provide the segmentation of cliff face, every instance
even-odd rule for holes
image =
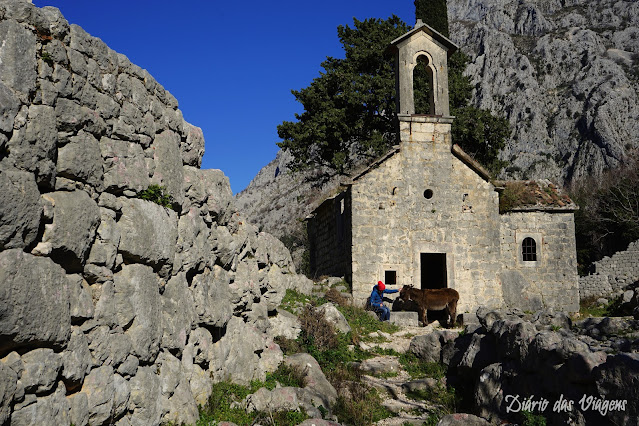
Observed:
[[[628,151],[639,147],[639,108],[637,104],[639,85],[639,6],[635,1],[537,0],[517,1],[497,0],[448,0],[451,38],[473,59],[466,71],[475,87],[473,99],[477,106],[491,110],[508,118],[513,130],[501,157],[511,163],[505,174],[515,178],[547,178],[564,183],[618,166]]]
[[[231,379],[245,383],[276,367],[283,355],[267,330],[287,287],[311,285],[308,280],[295,274],[290,254],[278,240],[248,224],[236,211],[228,179],[219,170],[199,170],[204,144],[201,130],[185,122],[174,97],[142,69],[75,25],[69,25],[57,9],[49,7],[40,9],[25,1],[3,1],[0,5],[0,297],[0,425],[54,424],[67,425],[194,423],[198,415],[197,404],[206,404],[213,380]],[[137,193],[153,184],[164,185],[174,201],[172,210],[138,198]]]

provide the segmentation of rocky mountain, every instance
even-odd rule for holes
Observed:
[[[618,166],[628,152],[639,147],[639,107],[637,102],[639,87],[639,5],[636,1],[590,0],[448,0],[451,38],[473,59],[466,72],[474,85],[473,101],[476,105],[507,117],[513,132],[500,156],[510,163],[504,177],[537,179],[546,178],[565,183]]]
[[[235,208],[228,179],[220,170],[199,170],[205,142],[201,130],[184,121],[177,102],[151,75],[75,25],[69,25],[58,9],[51,7],[37,8],[27,1],[3,0],[0,9],[0,425],[124,425],[193,424],[199,418],[198,405],[206,405],[213,382],[232,378],[239,384],[262,378],[281,362],[283,355],[274,338],[270,320],[278,317],[277,308],[287,288],[295,287],[310,292],[311,281],[295,273],[290,254],[279,240],[247,223]],[[171,209],[141,197],[143,192],[154,185],[164,187]]]
[[[639,3],[632,1],[598,0],[448,0],[451,39],[472,59],[466,71],[474,86],[472,103],[508,118],[512,131],[500,157],[510,163],[500,177],[519,179],[549,179],[562,185],[618,166],[628,152],[639,147]],[[280,152],[275,160],[265,167],[244,191],[236,195],[237,206],[254,224],[279,237],[298,235],[301,228],[295,220],[306,217],[318,201],[330,194],[339,185],[339,177],[335,176],[320,184],[312,180],[321,173],[315,171],[294,175],[286,168],[286,154]]]

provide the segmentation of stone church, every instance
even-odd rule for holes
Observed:
[[[391,289],[411,284],[419,288],[455,288],[460,294],[458,313],[472,312],[479,306],[518,308],[533,311],[542,307],[570,311],[579,310],[578,280],[574,226],[574,212],[577,207],[557,187],[546,181],[494,181],[484,169],[451,141],[451,125],[454,120],[449,111],[447,58],[458,48],[455,44],[419,20],[415,28],[391,43],[396,53],[396,70],[400,143],[366,169],[352,176],[343,186],[343,191],[322,202],[307,219],[311,258],[311,271],[316,275],[344,276],[351,285],[355,302],[361,303],[368,297],[374,284],[381,280]],[[416,66],[425,66],[429,77],[430,114],[415,114],[413,91],[413,75]],[[505,211],[500,212],[500,195],[505,196],[510,187],[520,200]]]

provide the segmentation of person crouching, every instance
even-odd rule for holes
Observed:
[[[384,305],[383,300],[383,294],[388,293],[395,293],[399,290],[388,290],[385,285],[382,281],[378,281],[377,285],[374,286],[370,297],[370,304],[373,310],[379,317],[381,321],[388,321],[390,318],[390,309]]]

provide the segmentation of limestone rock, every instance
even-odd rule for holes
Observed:
[[[102,137],[100,140],[100,149],[103,160],[104,174],[104,185],[106,190],[117,192],[121,192],[128,190],[138,192],[147,188],[151,183],[144,153],[140,145],[124,141]]]
[[[93,318],[94,310],[94,306],[88,285],[79,275],[68,275],[69,289],[68,287],[70,304],[70,313],[72,321],[80,321]]]
[[[13,20],[5,20],[0,23],[0,39],[4,40],[3,47],[0,53],[0,80],[8,87],[14,90],[19,96],[22,101],[26,102],[28,97],[36,88],[36,49],[35,35],[30,31]]]
[[[99,142],[94,136],[81,130],[78,135],[70,138],[69,143],[58,149],[57,171],[57,175],[62,177],[87,183],[98,190],[102,190],[103,180],[103,174],[102,159]]]
[[[55,167],[56,145],[58,136],[57,134],[55,112],[52,107],[43,105],[31,105],[26,112],[27,118],[25,126],[16,129],[8,143],[11,158],[14,162],[17,168],[33,172],[39,185],[49,188],[53,188],[56,174]]]
[[[44,346],[61,347],[67,343],[71,330],[71,321],[69,307],[69,298],[65,285],[67,279],[63,269],[48,258],[36,257],[25,253],[18,249],[0,251],[0,342],[0,350],[4,351],[12,347],[40,345]]]
[[[69,415],[71,424],[79,426],[87,426],[89,418],[88,402],[88,398],[86,393],[80,392],[68,396],[68,400],[70,405],[70,411]]]
[[[118,231],[121,237],[119,246],[119,250],[125,258],[133,262],[143,263],[151,266],[157,270],[165,267],[167,274],[172,269],[175,253],[175,247],[177,239],[177,222],[175,212],[169,210],[151,202],[138,199],[121,199],[122,207],[122,215],[118,223]]]
[[[0,249],[21,248],[27,247],[33,244],[37,238],[42,212],[42,207],[36,181],[31,173],[12,169],[0,169]]]
[[[143,265],[125,265],[119,273],[115,275],[115,284],[117,291],[130,300],[135,309],[134,317],[130,327],[125,331],[131,340],[133,352],[141,361],[151,361],[157,356],[162,335],[161,326],[161,304],[157,277],[150,268]]]
[[[199,170],[189,166],[184,166],[183,183],[184,191],[187,201],[184,207],[187,210],[192,205],[199,207],[206,221],[215,221],[222,225],[226,225],[226,219],[230,214],[232,198],[232,193],[229,181],[222,171],[210,169],[204,170]]]
[[[51,349],[45,348],[40,348],[31,351],[21,356],[24,367],[20,380],[23,384],[27,393],[32,393],[41,394],[51,390],[56,383],[57,376],[62,366],[61,357]]]
[[[16,385],[18,374],[9,367],[0,362],[0,421],[3,425],[9,417],[11,412],[11,404],[13,401],[16,390]]]
[[[455,413],[453,414],[449,414],[443,417],[437,424],[437,426],[489,426],[491,423],[484,419],[480,417],[471,414],[463,413]]]
[[[281,336],[293,340],[297,339],[301,330],[301,324],[298,317],[284,310],[280,310],[277,315],[273,317],[269,317],[270,326],[269,328],[269,332],[272,337]]]
[[[211,249],[208,237],[210,233],[209,229],[196,208],[190,208],[188,213],[180,217],[178,223],[178,234],[175,263],[177,269],[190,273],[203,272],[205,265],[213,266],[214,260],[210,258]]]
[[[183,177],[182,164],[180,150],[180,141],[179,137],[176,133],[167,130],[156,136],[153,143],[154,151],[154,157],[155,166],[152,181],[165,187],[169,195],[173,198],[174,202],[181,206],[184,202]]]
[[[198,127],[185,123],[185,131],[187,135],[185,143],[184,140],[180,145],[182,156],[182,160],[184,165],[194,166],[199,168],[201,165],[202,157],[204,153],[204,139],[202,130]]]
[[[69,402],[67,401],[65,388],[63,383],[59,382],[56,386],[54,392],[49,395],[42,397],[36,399],[34,395],[28,395],[29,398],[25,398],[25,401],[15,406],[10,421],[11,425],[22,426],[28,426],[36,424],[66,425],[70,424],[69,414],[70,410]]]
[[[225,273],[216,268],[213,272],[207,271],[203,274],[193,277],[192,284],[192,295],[194,302],[195,312],[197,315],[197,323],[206,326],[223,328],[230,319],[233,312],[232,307],[229,302],[231,295],[226,275]]]
[[[342,333],[347,333],[351,331],[351,327],[349,326],[348,322],[341,312],[330,302],[320,306],[316,308],[316,313],[323,315],[325,319],[335,327],[335,329]]]
[[[81,392],[86,394],[88,399],[89,424],[104,425],[110,417],[113,409],[115,392],[113,376],[113,368],[110,366],[103,366],[92,370],[87,376],[84,381]]]
[[[417,336],[411,340],[409,350],[425,362],[435,362],[437,363],[441,361],[441,355],[442,345],[449,341],[453,340],[459,334],[454,332],[443,330],[437,330],[429,334]]]
[[[328,381],[325,376],[316,360],[311,355],[304,353],[301,353],[288,356],[284,359],[285,364],[291,367],[300,369],[305,373],[304,376],[305,389],[312,391],[316,394],[316,400],[314,401],[317,407],[320,403],[326,408],[331,407],[337,399],[337,393],[333,386]]]
[[[85,376],[89,373],[91,366],[91,354],[89,350],[88,340],[81,330],[74,328],[71,335],[69,342],[66,349],[61,355],[63,371],[62,372],[64,379],[70,383],[69,387],[82,384]]]
[[[152,424],[159,424],[162,416],[160,379],[155,373],[156,367],[140,367],[136,375],[130,381],[130,388],[131,390],[129,402],[129,411],[133,411],[130,417],[131,426],[142,426]]]
[[[191,329],[192,324],[196,322],[195,302],[193,296],[193,292],[189,290],[185,274],[178,274],[170,279],[167,284],[161,297],[162,313],[162,327],[163,333],[161,342],[161,346],[169,350],[175,350],[180,354],[186,345]]]
[[[97,228],[100,222],[100,215],[99,208],[86,192],[82,191],[67,192],[58,191],[43,195],[44,199],[51,203],[53,207],[53,223],[46,226],[42,241],[33,251],[43,255],[47,254],[69,272],[81,272],[85,262]]]

